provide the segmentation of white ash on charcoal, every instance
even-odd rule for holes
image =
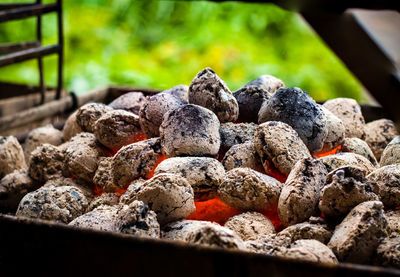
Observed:
[[[371,162],[373,166],[377,167],[379,165],[371,149],[366,142],[358,138],[352,137],[354,138],[345,138],[343,142],[339,151],[340,152],[348,152],[357,154],[362,156],[366,158]]]
[[[142,178],[138,178],[130,183],[127,189],[120,197],[119,202],[123,204],[128,204],[135,200],[136,194],[140,187],[141,186],[146,182],[146,180]]]
[[[392,164],[399,163],[400,163],[400,136],[396,136],[386,147],[381,155],[380,164],[381,167]]]
[[[100,103],[89,103],[84,105],[77,110],[76,118],[77,124],[81,127],[83,131],[93,133],[94,131],[95,122],[104,114],[109,111],[110,111],[114,110],[110,107]]]
[[[341,119],[345,126],[346,131],[345,133],[345,137],[356,137],[364,140],[366,135],[365,128],[365,121],[361,111],[361,107],[359,105],[356,100],[348,98],[337,98],[326,101],[322,106],[330,111],[340,119]]]
[[[372,150],[377,160],[380,160],[382,154],[387,145],[399,134],[393,121],[386,119],[381,119],[370,122],[365,125],[366,135],[365,141],[366,141]]]
[[[55,146],[48,144],[43,144],[35,149],[31,154],[30,160],[29,162],[28,173],[31,178],[37,182],[43,184],[50,179],[64,176],[68,176],[68,169],[65,162],[65,156],[61,149]]]
[[[258,125],[254,138],[254,146],[258,154],[261,158],[264,168],[267,173],[269,172],[269,161],[282,173],[288,175],[297,161],[303,158],[309,158],[311,155],[308,149],[295,130],[286,123],[275,121],[271,121]]]
[[[217,192],[219,185],[223,179],[225,174],[225,170],[222,164],[216,159],[205,157],[174,157],[165,160],[159,164],[155,170],[154,175],[165,173],[175,174],[184,177],[192,187],[194,192],[195,201],[202,201],[214,198]]]
[[[31,218],[36,218],[55,221],[64,223],[68,223],[85,212],[88,206],[88,201],[84,194],[80,190],[75,187],[67,186],[62,186],[56,187],[53,186],[49,187],[44,187],[29,193],[24,196],[19,205],[15,216]]]
[[[257,211],[262,212],[274,209],[277,206],[280,193],[283,185],[277,180],[271,177],[248,168],[236,168],[227,172],[218,189],[218,193],[221,200],[233,208],[244,211]]]
[[[87,185],[86,183],[78,183],[78,180],[73,179],[60,176],[56,176],[46,181],[46,183],[40,188],[48,188],[55,187],[68,186],[76,188],[82,193],[83,193],[89,202],[94,199],[94,195],[92,187]]]
[[[385,208],[395,208],[400,206],[400,164],[394,164],[392,165],[384,166],[376,170],[368,175],[367,178],[371,181],[373,190],[379,197],[385,206]]]
[[[198,105],[209,109],[215,113],[220,122],[233,122],[238,119],[239,111],[239,107],[236,99],[223,80],[210,68],[206,68],[198,73],[189,86],[189,90],[188,94],[189,98],[189,103]]]
[[[280,88],[264,103],[259,112],[258,122],[263,123],[269,121],[278,121],[283,122],[291,126],[298,134],[311,153],[319,152],[323,147],[328,134],[326,118],[320,107],[307,93],[298,88]]]
[[[28,193],[40,187],[40,185],[33,181],[29,176],[26,169],[20,169],[12,172],[3,177],[0,181],[0,212],[15,212],[22,198]]]
[[[248,87],[255,86],[266,91],[270,94],[273,94],[277,89],[281,88],[285,88],[285,85],[283,81],[273,76],[269,75],[261,75],[261,76],[250,82],[245,85],[244,87]]]
[[[97,197],[92,201],[90,203],[86,211],[87,212],[89,212],[97,208],[98,207],[105,205],[106,206],[111,206],[118,205],[119,201],[119,196],[117,193],[107,192],[109,193],[104,193]]]
[[[258,122],[258,113],[263,103],[268,100],[271,96],[271,94],[265,90],[257,86],[245,86],[232,93],[236,99],[238,103],[239,109],[239,115],[238,120],[244,122]]]
[[[191,229],[195,229],[200,227],[203,226],[217,226],[218,224],[214,222],[197,220],[187,220],[183,220],[175,221],[163,226],[161,233],[161,237],[164,239],[172,240],[185,241],[188,233]]]
[[[224,159],[223,157],[222,163],[226,170],[228,171],[235,168],[242,168],[246,167],[260,172],[264,172],[264,169],[260,159],[255,149],[253,141],[248,141],[244,143],[232,146],[225,154]]]
[[[148,98],[146,102],[142,106],[139,113],[139,120],[141,128],[147,138],[158,137],[161,135],[159,130],[160,126],[163,121],[163,116],[168,112],[174,110],[179,107],[187,103],[176,97],[171,94],[165,93],[159,93]]]
[[[37,128],[29,132],[24,144],[24,150],[25,160],[29,162],[30,155],[32,151],[42,144],[47,143],[52,145],[57,146],[63,143],[63,136],[62,132],[56,129],[50,124],[43,127]]]
[[[323,113],[325,118],[326,118],[326,124],[328,132],[326,138],[325,138],[323,146],[320,152],[327,152],[335,148],[340,145],[343,141],[345,137],[345,132],[346,130],[344,125],[341,119],[340,119],[327,109],[323,106],[319,105],[320,108]]]
[[[326,217],[330,219],[341,219],[349,213],[351,209],[352,209],[359,204],[368,201],[375,200],[379,200],[379,198],[372,190],[372,184],[366,177],[368,173],[366,170],[355,166],[345,166],[334,170],[329,173],[326,179],[326,182],[321,191],[319,202],[319,208]]]
[[[285,226],[287,226],[302,222],[306,220],[316,213],[318,206],[318,202],[320,194],[320,188],[325,184],[325,180],[328,173],[323,163],[316,159],[308,158],[304,158],[297,162],[290,173],[283,187],[279,197],[278,208],[278,214],[280,219]]]
[[[376,253],[374,260],[375,264],[378,265],[386,267],[391,267],[395,268],[400,269],[400,237],[396,236],[398,237],[389,237],[384,239],[377,248]]]
[[[98,166],[94,175],[93,179],[93,183],[97,185],[102,188],[105,192],[114,192],[116,187],[113,183],[113,179],[111,174],[112,168],[112,162],[113,158],[111,157],[100,157],[98,162]]]
[[[125,111],[133,113],[137,115],[139,114],[139,110],[146,100],[146,98],[142,92],[132,91],[134,92],[129,92],[122,95],[113,100],[112,102],[108,104],[108,106],[116,110],[125,110]]]
[[[375,251],[380,242],[387,234],[387,223],[383,208],[382,202],[378,201],[368,201],[360,204],[353,208],[340,224],[336,226],[335,230],[331,239],[328,244],[328,247],[332,249],[339,261],[345,262],[364,263],[370,262]]]
[[[160,138],[153,138],[150,139],[130,144],[121,148],[112,159],[111,171],[111,175],[113,179],[113,183],[120,188],[124,189],[128,183],[140,177],[145,177],[152,171],[161,155],[161,149]]]
[[[193,189],[186,179],[180,176],[172,174],[163,173],[155,176],[136,188],[135,193],[133,196],[135,200],[143,201],[152,210],[157,214],[158,221],[162,225],[167,223],[185,218],[195,211],[194,198]]]
[[[78,110],[77,110],[71,114],[68,118],[65,123],[62,131],[64,140],[68,142],[71,138],[80,133],[84,131],[83,130],[80,126],[77,121],[77,118]]]
[[[16,170],[22,169],[26,169],[27,167],[24,156],[23,150],[17,139],[13,136],[4,137],[6,136],[0,136],[0,179],[6,175]]]
[[[160,135],[163,154],[168,157],[179,156],[213,156],[217,155],[221,143],[219,130],[220,128],[220,123],[217,117],[212,111],[197,105],[188,104],[171,111],[166,114],[160,127]]]
[[[376,169],[370,161],[366,158],[365,157],[358,154],[345,152],[346,153],[339,153],[319,158],[319,159],[325,166],[328,172],[330,172],[338,168],[346,166],[356,166],[365,169],[369,173],[373,172]]]
[[[222,123],[220,126],[221,149],[225,151],[229,150],[232,146],[243,143],[247,141],[252,141],[256,130],[258,125],[253,123],[236,123],[238,124],[230,122],[226,123]]]
[[[108,206],[110,205],[100,205],[94,209],[78,217],[71,221],[68,225],[76,227],[83,228],[98,230],[103,231],[116,232],[118,231],[118,227],[116,223],[117,217],[118,205]]]
[[[248,212],[235,215],[228,219],[224,226],[224,227],[228,228],[236,233],[243,241],[252,240],[257,240],[258,237],[262,235],[266,235],[275,233],[275,228],[271,221],[266,217],[262,214],[257,212]]]
[[[313,239],[321,242],[322,243],[327,244],[332,236],[332,231],[330,231],[328,226],[322,221],[322,222],[315,223],[310,220],[307,222],[300,223],[287,227],[277,234],[277,236],[281,237],[285,236],[289,239],[291,243],[301,239]]]
[[[277,234],[268,234],[270,235],[261,236],[255,240],[248,240],[244,242],[245,245],[248,251],[256,253],[272,255],[275,251],[277,251],[282,247],[289,247],[292,242],[290,238],[286,236],[280,236]]]
[[[170,94],[181,100],[186,103],[189,103],[189,98],[188,94],[189,88],[187,85],[178,85],[168,89],[161,92],[163,93]]]
[[[139,117],[133,113],[122,110],[114,110],[108,112],[104,114],[95,122],[94,129],[94,134],[98,141],[103,145],[113,150],[118,149],[127,144],[132,143],[141,132],[139,121]]]
[[[399,235],[400,235],[400,210],[390,210],[385,213],[388,225],[387,231],[389,236],[394,235],[394,236]]]

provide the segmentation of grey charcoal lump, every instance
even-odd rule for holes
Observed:
[[[319,105],[305,92],[298,88],[280,88],[274,93],[268,101],[264,103],[259,112],[258,122],[263,123],[269,121],[281,121],[291,126],[298,134],[310,151],[312,153],[318,152],[323,148],[325,140],[328,134],[326,118]]]
[[[161,225],[184,218],[188,216],[195,211],[193,188],[192,188],[185,178],[177,175],[164,173],[166,174],[160,174],[155,176],[144,183],[136,189],[135,200],[140,200],[149,206],[150,209],[156,212],[158,220]]]
[[[396,136],[386,147],[383,152],[381,156],[380,162],[380,166],[384,166],[397,163],[400,163],[400,136]]]
[[[400,134],[397,130],[393,121],[386,119],[381,119],[370,122],[365,125],[366,135],[365,141],[369,144],[376,158],[376,159],[380,160],[382,154],[384,150],[390,141]]]
[[[340,218],[346,216],[349,211],[357,205],[363,202],[373,200],[379,200],[378,196],[373,192],[371,184],[366,177],[368,173],[366,170],[355,166],[346,166],[337,169],[329,173],[326,179],[326,183],[321,192],[319,203],[319,207],[322,213],[328,218]]]
[[[366,177],[372,182],[372,186],[373,190],[380,198],[386,208],[394,208],[400,206],[400,164],[394,164],[392,165],[384,166],[376,170]]]
[[[323,106],[319,106],[324,115],[326,119],[326,124],[328,131],[328,133],[324,141],[324,143],[323,148],[319,151],[322,152],[326,152],[337,147],[338,146],[342,143],[345,137],[345,127],[341,119],[340,119],[327,109]]]
[[[286,123],[275,121],[269,121],[271,122],[266,122],[258,126],[254,138],[254,145],[256,150],[262,161],[265,171],[269,173],[268,163],[271,162],[281,173],[288,175],[297,161],[303,158],[311,157],[309,150],[300,138],[295,130]]]
[[[400,209],[396,210],[387,211],[386,213],[385,213],[388,224],[388,235],[392,235],[390,234],[397,235],[395,234],[400,235]]]
[[[186,238],[188,234],[192,229],[196,229],[201,227],[204,226],[218,226],[218,224],[214,222],[195,220],[187,220],[183,219],[185,220],[181,220],[169,223],[162,228],[161,237],[165,239],[172,240],[186,241]]]
[[[226,151],[232,147],[232,146],[253,140],[254,134],[258,125],[251,123],[239,123],[237,124],[229,122],[227,123],[222,123],[220,127],[221,149]]]
[[[270,220],[262,214],[257,212],[245,212],[247,213],[242,213],[234,216],[228,219],[224,226],[230,229],[235,232],[239,236],[240,236],[243,241],[250,240],[257,240],[258,237],[262,235],[266,235],[275,233],[275,229],[274,226]]]
[[[264,170],[263,166],[259,157],[255,149],[253,141],[248,141],[244,143],[232,146],[226,153],[222,161],[222,163],[226,170],[230,170],[235,168],[244,167],[250,168],[258,171],[263,172]]]
[[[100,205],[94,209],[76,218],[68,224],[80,228],[85,228],[104,231],[117,232],[117,226],[116,222],[118,207],[117,205],[110,206],[106,205]]]
[[[122,110],[114,110],[108,112],[104,114],[95,122],[94,129],[94,134],[99,142],[105,146],[111,149],[118,149],[125,145],[133,142],[138,134],[141,133],[139,122],[139,117],[133,113]]]
[[[147,181],[144,179],[142,177],[131,182],[128,187],[126,191],[121,195],[120,200],[119,198],[120,203],[127,204],[128,204],[135,200],[136,194],[140,189],[140,185],[141,186]]]
[[[24,196],[19,205],[16,215],[17,216],[32,218],[37,218],[56,221],[64,223],[68,223],[85,212],[88,205],[88,200],[80,190],[74,187],[68,186],[63,186],[57,187],[51,186],[53,187],[47,187],[41,188]]]
[[[39,146],[45,143],[46,143],[57,146],[61,144],[63,141],[63,136],[62,132],[56,129],[50,124],[43,127],[37,128],[29,132],[27,139],[25,141],[24,148],[24,152],[26,161],[29,161],[30,153],[34,150]]]
[[[77,121],[77,118],[78,110],[77,110],[71,114],[68,118],[65,123],[62,131],[64,140],[67,141],[68,141],[73,137],[79,133],[83,132],[83,130],[80,126]]]
[[[249,87],[254,86],[259,88],[269,93],[269,94],[273,94],[277,89],[286,87],[282,80],[270,75],[261,75],[261,76],[250,82],[245,85],[244,87]]]
[[[275,208],[277,204],[282,185],[280,182],[273,178],[255,171],[249,168],[238,168],[228,171],[219,187],[218,192],[221,200],[230,206],[236,209],[246,211],[256,211],[263,212]]]
[[[0,179],[6,175],[16,170],[28,168],[27,167],[24,156],[23,150],[17,139],[13,136],[4,137],[6,136],[0,136]]]
[[[278,210],[279,217],[283,224],[287,226],[302,222],[306,220],[314,214],[317,208],[320,192],[320,188],[324,185],[327,173],[327,172],[323,164],[318,160],[310,158],[306,158],[298,161],[290,173],[279,197]]]
[[[147,140],[138,142],[122,147],[113,158],[111,168],[111,174],[115,185],[121,188],[125,188],[128,183],[139,177],[146,177],[153,169],[157,161],[161,156],[161,147],[159,138],[153,138]]]
[[[195,200],[200,201],[214,198],[220,183],[224,177],[225,173],[225,170],[222,164],[216,159],[205,157],[174,157],[165,160],[158,165],[154,173],[156,175],[162,173],[169,173],[178,175],[184,177],[193,188]]]
[[[110,103],[109,102],[108,106],[114,109],[124,110],[135,114],[138,115],[141,107],[146,100],[146,98],[143,94],[142,92],[132,91],[134,92],[129,92],[122,95],[115,99]]]
[[[101,157],[99,160],[97,168],[93,178],[93,183],[99,186],[106,192],[113,192],[115,191],[115,187],[113,183],[113,179],[111,174],[112,168],[112,162],[113,158],[111,157]]]
[[[103,205],[109,206],[113,206],[118,204],[119,202],[119,196],[117,193],[109,192],[108,193],[104,193],[97,197],[92,201],[90,203],[87,209],[87,212],[91,211]]]
[[[329,230],[327,225],[323,223],[302,222],[291,226],[287,227],[277,234],[277,236],[283,237],[283,236],[287,237],[290,241],[292,243],[298,240],[303,239],[313,239],[325,244],[329,242],[329,241],[332,236],[332,231]]]
[[[336,226],[334,233],[328,245],[332,250],[340,261],[346,262],[367,263],[371,260],[375,250],[379,243],[386,235],[387,222],[384,214],[382,201],[368,201],[360,204],[353,208],[341,223]]]
[[[366,142],[358,138],[352,137],[354,138],[345,138],[342,144],[340,151],[343,152],[348,152],[358,154],[368,159],[374,166],[378,166],[378,163],[371,149]]]
[[[346,166],[349,165],[356,166],[365,169],[369,173],[370,173],[375,170],[375,168],[371,162],[366,158],[358,154],[352,153],[339,153],[337,154],[331,155],[320,158],[321,162],[323,162],[327,169],[329,173],[330,172],[340,167]]]
[[[57,176],[56,177],[49,179],[41,188],[59,187],[64,186],[68,186],[73,187],[77,189],[83,194],[84,194],[88,201],[90,201],[93,199],[94,195],[92,187],[87,185],[86,183],[78,183],[76,179],[68,178]]]
[[[189,102],[188,94],[189,88],[187,85],[178,85],[163,91],[163,93],[170,94],[174,96],[184,102],[187,103]]]
[[[84,105],[77,110],[76,119],[78,124],[82,129],[84,131],[93,133],[94,129],[95,122],[104,114],[109,111],[113,110],[112,108],[100,103],[89,103]]]
[[[400,269],[400,237],[391,237],[389,238],[385,238],[382,242],[378,247],[376,252],[375,263],[382,266],[389,267],[393,267],[399,269]]]
[[[188,104],[180,107],[166,114],[160,128],[160,134],[163,154],[168,157],[185,155],[188,156],[205,156],[209,155],[214,156],[218,153],[221,143],[219,130],[220,126],[219,120],[215,114],[209,110],[200,106]]]
[[[325,102],[322,106],[330,111],[340,119],[341,119],[345,126],[346,130],[345,137],[356,137],[361,139],[365,139],[365,121],[361,111],[361,107],[358,104],[354,99],[346,98],[335,98],[337,99],[332,99]]]
[[[239,120],[245,122],[258,122],[258,113],[263,103],[271,97],[271,94],[265,90],[257,86],[245,86],[234,92],[233,93],[238,103],[239,107]]]
[[[198,73],[189,86],[189,103],[199,105],[209,109],[215,113],[221,122],[232,122],[237,120],[239,113],[239,107],[237,101],[223,80],[210,68],[206,68]]]
[[[165,93],[160,93],[153,96],[149,97],[145,103],[142,106],[139,113],[139,118],[140,126],[147,138],[158,137],[161,135],[159,129],[163,120],[163,116],[168,112],[173,110],[185,104],[186,103],[171,94]]]

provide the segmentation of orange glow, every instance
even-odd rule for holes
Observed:
[[[262,214],[268,218],[273,224],[275,228],[276,231],[278,232],[284,229],[283,223],[280,221],[277,209],[277,206],[276,208],[262,212]]]
[[[166,159],[166,157],[162,155],[157,159],[157,160],[153,168],[146,176],[147,179],[149,179],[153,177],[154,175],[155,170],[160,163]]]
[[[327,156],[336,154],[336,153],[342,148],[340,144],[339,146],[327,152],[325,152],[321,153],[321,152],[314,154],[317,158],[318,156],[318,158]]]
[[[276,179],[282,183],[285,183],[287,178],[287,176],[279,171],[273,164],[268,161],[266,161],[267,166],[268,170],[267,169],[266,174]]]
[[[100,196],[104,193],[104,189],[97,185],[98,184],[93,184],[93,192],[95,196],[96,197]]]
[[[137,133],[128,140],[124,146],[134,143],[145,140],[147,139],[143,132],[142,131]],[[123,146],[120,146],[122,147],[112,149],[110,148],[109,147],[106,151],[108,156],[113,157]]]
[[[210,200],[199,202],[195,202],[196,211],[186,218],[192,220],[202,220],[216,222],[222,225],[232,216],[241,213],[241,212],[231,207],[224,203],[217,197]]]

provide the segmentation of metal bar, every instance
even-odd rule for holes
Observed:
[[[0,4],[0,11],[5,10],[13,9],[18,8],[30,6],[34,5],[34,3],[7,3],[5,4]]]
[[[4,44],[0,45],[0,55],[2,55],[24,50],[40,46],[40,42],[38,41],[28,41],[26,42],[18,43],[14,43]]]
[[[1,11],[0,12],[0,23],[8,21],[20,19],[24,19],[30,17],[52,12],[57,10],[58,6],[57,4],[45,4],[47,5],[39,4],[41,5],[36,4],[34,5],[26,6],[17,8],[9,9]]]
[[[43,104],[45,100],[45,88],[43,72],[43,61],[42,57],[38,57],[38,62],[39,76],[39,83],[41,95],[41,99],[40,104]],[[37,36],[37,42],[38,40],[41,45],[42,43],[42,19],[41,15],[38,15],[37,18],[36,32]],[[36,3],[40,5],[42,1],[40,0],[36,0]]]
[[[54,54],[59,52],[59,45],[49,45],[51,46],[46,46],[34,48],[10,54],[0,57],[0,67],[8,65],[15,63],[22,62],[27,60],[36,58],[41,57],[47,55]]]
[[[59,45],[58,52],[58,75],[57,88],[56,99],[60,99],[63,83],[63,59],[64,61],[63,54],[63,47],[64,43],[63,32],[63,25],[62,4],[62,0],[57,0],[57,8],[58,22],[57,20],[58,28],[58,47]]]

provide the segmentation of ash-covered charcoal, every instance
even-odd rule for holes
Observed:
[[[258,125],[253,123],[239,123],[237,124],[230,122],[226,123],[222,123],[220,126],[221,149],[225,151],[229,150],[232,146],[243,143],[247,141],[252,141],[256,130]]]
[[[391,237],[385,238],[382,242],[378,247],[376,251],[375,259],[375,264],[386,267],[393,267],[399,269],[400,269],[400,237],[396,236],[398,237]]]
[[[122,110],[114,110],[106,113],[101,116],[95,123],[94,130],[94,134],[99,142],[105,146],[111,149],[118,149],[123,146],[133,142],[137,136],[141,131],[139,123],[139,117],[133,113]]]
[[[282,80],[270,75],[261,75],[261,76],[250,82],[245,85],[244,87],[248,87],[255,86],[268,92],[268,93],[273,94],[277,89],[281,88],[285,88],[285,85]]]
[[[157,220],[157,216],[155,212],[149,209],[150,208],[141,201],[134,201],[127,205],[119,205],[117,213],[117,221],[118,231],[125,234],[130,234],[136,236],[147,237],[160,238],[160,225]]]
[[[343,141],[345,137],[345,132],[346,130],[344,125],[341,119],[340,119],[335,115],[323,106],[319,105],[320,108],[323,113],[325,118],[326,118],[326,124],[328,132],[328,133],[324,141],[323,148],[319,151],[322,152],[327,152],[335,148],[340,145]]]
[[[329,173],[326,179],[326,183],[321,192],[319,203],[319,208],[324,215],[328,218],[340,219],[347,215],[350,210],[362,202],[374,200],[379,200],[378,196],[372,191],[372,187],[370,182],[366,177],[368,173],[366,170],[355,166],[344,166],[346,167],[341,167]]]
[[[381,155],[380,164],[381,167],[392,164],[399,163],[400,163],[400,136],[396,136],[386,147]]]
[[[101,195],[97,197],[92,201],[90,203],[86,211],[87,212],[89,212],[103,205],[110,206],[118,205],[119,201],[119,195],[116,193],[108,192],[110,193],[104,193]]]
[[[113,158],[111,157],[100,157],[98,162],[98,166],[94,175],[93,179],[93,183],[97,185],[102,188],[105,192],[114,192],[116,187],[113,183],[113,179],[111,174],[112,168],[112,162]]]
[[[317,263],[330,264],[339,264],[338,260],[333,252],[325,245],[319,241],[311,239],[310,240],[298,240],[293,243],[288,247],[281,247],[279,250],[274,252],[273,255],[297,260],[313,262]]]
[[[253,141],[248,141],[244,143],[232,146],[226,153],[222,161],[222,163],[226,170],[230,170],[236,168],[245,167],[253,169],[260,172],[264,172],[264,169],[260,159],[255,149]]]
[[[216,159],[205,157],[173,157],[165,160],[158,165],[154,173],[154,175],[165,173],[175,174],[184,177],[192,187],[194,192],[195,201],[202,201],[214,198],[219,185],[223,179],[225,174],[225,170],[222,164]]]
[[[239,106],[239,121],[246,122],[258,122],[258,113],[263,103],[271,97],[271,94],[265,90],[257,86],[245,86],[234,92],[233,94],[237,101]]]
[[[228,219],[228,221],[223,225],[235,232],[239,236],[240,236],[243,241],[252,240],[257,240],[259,236],[271,234],[275,233],[275,229],[274,226],[270,220],[262,214],[257,212],[245,212],[247,213],[242,213],[234,216]]]
[[[399,134],[395,126],[394,122],[388,119],[381,119],[370,122],[365,125],[366,135],[365,140],[371,148],[377,160],[380,160],[382,154],[384,150],[391,140],[398,136]]]
[[[365,139],[365,121],[361,111],[361,108],[358,103],[354,99],[346,98],[337,98],[326,101],[322,106],[330,111],[340,119],[341,119],[344,124],[346,129],[345,136],[346,138],[352,137],[356,137],[361,139]]]
[[[337,225],[328,246],[335,254],[339,261],[346,262],[367,263],[371,260],[376,248],[379,244],[381,239],[385,237],[386,235],[387,222],[384,213],[382,201],[368,201],[360,204],[353,208],[341,223]]]
[[[113,183],[120,188],[125,188],[128,182],[130,182],[139,177],[144,177],[152,171],[157,161],[161,156],[161,151],[160,138],[153,138],[147,140],[134,143],[121,148],[112,159],[111,171],[111,175],[113,179]]]
[[[371,181],[373,190],[379,197],[385,206],[385,208],[395,208],[400,206],[400,164],[394,164],[392,165],[384,166],[376,170],[368,175],[367,178]]]
[[[30,160],[29,162],[28,173],[31,178],[37,182],[43,184],[49,179],[58,177],[67,176],[68,172],[65,162],[65,156],[63,152],[56,146],[48,144],[43,144],[35,149],[31,154]]]
[[[77,124],[81,127],[83,131],[93,133],[94,131],[94,123],[104,114],[109,111],[110,111],[114,110],[110,107],[100,103],[89,103],[84,105],[77,110],[76,118]]]
[[[317,210],[320,192],[320,188],[324,185],[327,173],[328,174],[323,163],[316,159],[309,158],[305,158],[298,161],[293,168],[288,177],[286,182],[283,186],[282,191],[279,197],[278,208],[279,217],[283,224],[287,226],[303,222],[312,216]]]
[[[352,153],[338,153],[336,154],[327,156],[319,158],[319,159],[325,166],[328,172],[330,172],[340,167],[349,166],[356,166],[365,169],[369,173],[373,172],[376,169],[370,161],[366,158],[358,154]]]
[[[193,189],[185,178],[177,175],[164,173],[157,175],[147,181],[142,185],[137,188],[135,196],[133,194],[134,200],[140,200],[149,206],[150,209],[156,212],[159,223],[163,225],[167,223],[185,218],[195,211],[194,198]]]
[[[23,150],[17,139],[13,136],[4,137],[6,136],[0,136],[0,179],[6,175],[16,170],[28,168],[27,167],[24,156]]]
[[[56,129],[50,124],[43,127],[37,128],[29,132],[27,139],[25,140],[24,149],[25,160],[29,162],[30,155],[32,151],[42,144],[47,143],[56,146],[60,145],[63,141],[63,136],[62,132]]]
[[[26,169],[20,169],[8,174],[0,180],[0,212],[15,212],[22,198],[28,193],[38,188],[40,186],[34,182],[29,176]]]
[[[263,212],[275,208],[277,205],[282,186],[280,182],[273,178],[255,171],[249,168],[236,168],[227,172],[218,189],[218,193],[221,200],[233,208],[244,211],[256,211]]]
[[[102,205],[88,212],[76,218],[67,225],[78,227],[81,228],[85,228],[104,231],[117,232],[118,230],[118,225],[116,224],[117,220],[117,215],[118,207],[117,205],[111,206],[106,205]]]
[[[198,105],[204,107],[213,111],[221,122],[233,122],[238,119],[239,111],[239,107],[236,99],[223,80],[210,68],[206,68],[198,73],[189,86],[189,90],[188,94],[189,98],[189,103]]]
[[[280,236],[277,234],[270,234],[268,235],[261,236],[256,240],[248,240],[244,242],[246,247],[248,251],[257,253],[264,254],[272,255],[281,248],[289,247],[292,242],[289,236]]]
[[[86,183],[78,183],[78,180],[76,180],[59,176],[55,176],[48,180],[41,188],[59,187],[64,186],[68,186],[76,188],[82,193],[83,193],[89,202],[94,198],[94,195],[92,187],[87,185]]]
[[[395,235],[393,236],[400,235],[400,210],[390,210],[385,213],[388,225],[387,231],[388,231],[388,236]]]
[[[35,191],[29,193],[24,196],[19,204],[16,216],[32,218],[37,218],[55,221],[59,222],[68,223],[85,212],[88,206],[88,201],[84,194],[77,188],[69,186],[63,186],[57,187],[51,186],[53,187],[42,187]]]
[[[366,142],[358,138],[352,137],[354,138],[345,138],[342,144],[340,151],[343,152],[349,152],[353,153],[358,154],[368,159],[374,166],[378,166],[378,163],[371,149]]]
[[[117,110],[125,110],[125,111],[133,113],[137,115],[139,114],[139,110],[146,100],[146,98],[142,92],[132,91],[134,92],[129,92],[122,95],[115,99],[110,103],[107,105],[110,107]]]
[[[280,88],[273,94],[269,100],[264,103],[259,112],[258,121],[260,124],[269,121],[278,121],[283,122],[291,126],[298,134],[310,151],[312,153],[319,152],[323,147],[328,134],[326,118],[319,105],[305,92],[298,88]]]
[[[130,183],[127,189],[120,197],[119,202],[123,204],[128,204],[135,200],[137,198],[135,198],[137,193],[140,189],[140,185],[141,187],[146,181],[145,179],[141,178],[135,180]]]
[[[164,239],[173,240],[186,241],[187,234],[193,229],[199,228],[202,226],[218,226],[218,224],[214,222],[197,220],[181,220],[173,222],[172,222],[164,226],[161,233],[161,237]]]
[[[303,239],[313,239],[325,244],[329,242],[329,241],[332,236],[332,231],[329,230],[326,224],[308,222],[298,223],[299,224],[292,225],[286,228],[276,235],[280,237],[286,236],[285,237],[289,238],[290,242],[292,243],[298,240]]]
[[[219,130],[220,128],[220,123],[216,115],[209,110],[200,106],[188,104],[180,107],[166,114],[160,127],[160,133],[162,149],[163,154],[168,157],[185,155],[192,156],[213,156],[217,155],[221,143]]]
[[[71,114],[68,118],[65,123],[62,131],[64,140],[68,142],[71,138],[80,133],[84,131],[83,130],[80,126],[77,121],[77,118],[78,110],[77,110]]]
[[[286,123],[274,121],[266,122],[258,126],[254,138],[254,146],[258,154],[261,158],[265,171],[269,173],[268,163],[272,162],[277,169],[284,174],[288,175],[295,164],[299,159],[312,157],[308,149],[295,130]]]
[[[163,121],[163,116],[168,112],[174,110],[179,107],[185,104],[185,102],[174,96],[170,94],[166,93],[159,93],[152,96],[147,99],[147,100],[142,106],[139,113],[139,118],[140,126],[147,138],[158,137],[161,135],[159,130],[160,126]]]
[[[163,93],[170,94],[181,100],[186,103],[189,103],[189,99],[188,95],[189,87],[186,85],[178,85],[168,89],[161,92]]]

